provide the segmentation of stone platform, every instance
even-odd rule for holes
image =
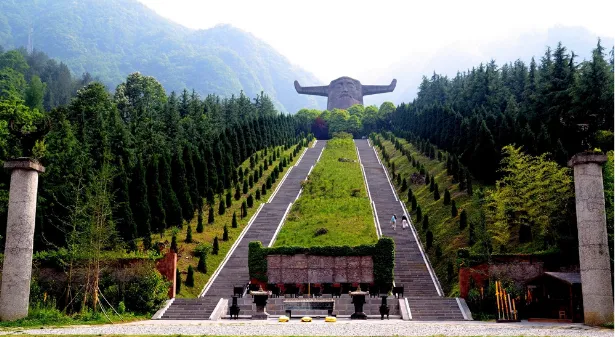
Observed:
[[[342,294],[341,297],[332,298],[331,295],[324,295],[314,300],[331,300],[335,301],[333,315],[340,316],[349,316],[354,313],[354,305],[351,303],[352,299],[348,294]],[[266,309],[267,313],[274,316],[286,315],[285,301],[294,301],[303,299],[301,298],[289,298],[279,297],[277,298],[269,298]],[[251,315],[256,312],[256,307],[251,296],[238,298],[238,305],[240,308],[240,317]],[[363,308],[366,315],[380,317],[379,309],[382,299],[379,297],[366,297],[366,302]],[[399,299],[392,296],[387,297],[387,303],[390,309],[390,318],[401,318]],[[292,310],[292,316],[294,317],[307,315],[311,317],[323,317],[327,316],[327,310]],[[228,305],[230,306],[232,301],[229,299]]]

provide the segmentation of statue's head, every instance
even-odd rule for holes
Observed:
[[[329,87],[329,100],[333,99],[337,102],[336,106],[343,106],[346,108],[356,104],[363,104],[362,95],[362,87],[361,83],[357,80],[353,79],[349,77],[341,77],[337,79],[330,82]]]

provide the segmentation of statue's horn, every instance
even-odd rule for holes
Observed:
[[[363,85],[362,87],[362,91],[363,95],[370,95],[384,93],[391,92],[395,89],[397,81],[396,79],[393,79],[390,85]]]
[[[302,94],[309,95],[328,96],[328,86],[318,86],[306,87],[302,87],[296,79],[294,83],[295,88],[297,92],[297,93]]]

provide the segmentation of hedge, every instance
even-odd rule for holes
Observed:
[[[277,247],[265,248],[260,241],[254,241],[249,243],[249,249],[248,262],[250,278],[258,280],[262,282],[267,282],[267,255],[291,255],[302,254],[324,256],[372,256],[373,263],[374,283],[378,285],[390,286],[393,282],[393,274],[395,254],[395,248],[394,241],[390,238],[384,237],[379,239],[377,243],[373,245],[363,245],[351,247],[347,246],[311,247]]]

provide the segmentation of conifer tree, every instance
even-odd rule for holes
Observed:
[[[438,185],[439,184],[435,183],[434,190],[434,200],[437,201],[439,200],[441,196],[440,195]]]
[[[252,208],[253,206],[253,196],[250,194],[247,199],[247,206],[248,208]]]
[[[411,205],[412,211],[415,211],[417,208],[417,204],[416,197],[413,195],[412,194],[411,201]]]
[[[177,238],[175,234],[173,234],[171,242],[171,246],[170,247],[171,251],[175,252],[176,254],[178,251]]]
[[[464,230],[466,228],[467,224],[467,214],[465,209],[461,211],[460,217],[460,221],[459,226],[460,230]]]
[[[428,214],[425,214],[423,217],[422,226],[423,230],[425,230],[429,228],[429,225]]]
[[[242,219],[246,217],[247,215],[247,205],[246,201],[243,201],[241,209],[241,213],[242,213],[241,215]]]
[[[151,222],[150,226],[154,228],[156,232],[163,234],[166,224],[166,215],[163,200],[162,189],[160,183],[158,158],[154,157],[149,164],[147,170],[148,194],[147,196],[150,207],[151,215]]]
[[[397,185],[400,186],[402,184],[401,173],[397,175],[397,180],[396,178],[397,182]]]
[[[200,207],[198,212],[197,225],[196,229],[197,233],[201,233],[204,231],[203,218],[203,214],[202,207]]]
[[[197,268],[198,271],[202,273],[207,273],[207,269],[206,256],[207,256],[206,252],[201,252],[198,263]]]
[[[264,196],[267,194],[267,190],[266,183],[262,183],[264,184],[261,187],[261,195]]]
[[[248,184],[246,178],[245,180],[244,178],[243,183],[242,193],[245,194],[248,192]]]
[[[188,185],[190,197],[193,204],[192,209],[187,220],[188,221],[193,218],[194,211],[202,201],[200,197],[196,176],[193,160],[193,154],[191,150],[188,146],[185,146],[183,150],[183,159],[186,170],[186,180]]]
[[[172,182],[172,186],[175,192],[181,206],[183,218],[187,221],[191,219],[194,212],[194,205],[191,199],[190,191],[188,186],[186,173],[186,169],[183,161],[180,156],[176,154],[173,158],[171,165],[172,171],[171,178]]]
[[[232,205],[232,199],[231,192],[229,191],[227,191],[226,196],[226,208],[230,208]]]
[[[408,202],[410,203],[412,201],[413,193],[411,188],[409,188],[408,191]]]
[[[456,217],[458,213],[458,209],[457,211],[455,200],[452,200],[451,203],[451,215],[452,217]]]
[[[193,287],[194,285],[194,270],[192,266],[190,264],[188,267],[186,280],[185,282],[187,287]]]
[[[182,282],[181,278],[181,274],[178,268],[176,268],[176,284],[175,282],[176,288],[176,294],[179,294],[181,290],[181,286]]]
[[[192,229],[190,224],[189,223],[187,230],[187,232],[185,242],[188,243],[192,243]]]
[[[422,211],[420,205],[417,205],[416,212],[417,223],[421,221],[423,217],[422,215]]]
[[[218,237],[216,235],[213,241],[212,250],[212,255],[218,255],[219,249]]]
[[[449,205],[451,201],[449,189],[445,189],[444,196],[443,204],[445,205]]]
[[[236,216],[236,212],[233,213],[232,224],[232,228],[237,228],[238,226],[237,218]]]
[[[429,173],[422,168],[421,167],[421,171],[424,171],[425,179],[425,185],[429,185],[430,184],[430,180]]]
[[[224,225],[223,230],[223,235],[222,240],[224,241],[228,241],[229,239],[228,233],[228,229],[226,225]]]
[[[151,231],[150,222],[151,220],[149,203],[146,197],[147,195],[146,175],[142,160],[138,159],[133,172],[133,179],[131,189],[131,201],[134,203],[132,207],[138,231],[143,240],[144,248],[148,251],[151,247]]]
[[[220,215],[224,215],[225,214],[225,210],[226,210],[224,201],[221,200],[219,204],[218,214]]]
[[[114,188],[117,192],[115,201],[117,206],[114,210],[113,216],[115,220],[118,231],[124,242],[126,242],[130,251],[136,250],[136,245],[135,240],[138,236],[137,231],[137,226],[134,220],[130,202],[130,191],[128,181],[128,177],[122,159],[118,157],[118,173],[114,179]]]
[[[433,192],[435,188],[435,181],[433,176],[432,175],[429,187],[431,193],[432,192]]]
[[[253,186],[254,179],[253,175],[249,175],[248,178],[248,187],[250,190]]]
[[[207,204],[210,206],[214,205],[215,201],[215,196],[214,191],[210,186],[207,191],[207,195],[206,200],[207,198]]]
[[[407,183],[407,179],[403,179],[402,182],[401,190],[402,192],[406,190],[408,187]]]
[[[428,250],[432,247],[433,243],[433,234],[429,229],[426,234],[426,249]]]
[[[242,167],[241,165],[238,169],[238,177],[241,181],[242,180],[244,179],[244,172]]]
[[[255,194],[255,196],[256,200],[260,200],[261,198],[261,192],[257,187]]]
[[[241,192],[239,186],[240,185],[236,185],[235,192],[234,196],[235,200],[239,200],[241,197]]]
[[[208,224],[213,224],[214,222],[214,212],[213,207],[211,207],[209,208],[208,217]]]
[[[171,168],[168,156],[163,156],[159,161],[159,169],[161,189],[164,200],[164,205],[166,213],[167,227],[181,227],[183,220],[181,205],[171,184]]]

